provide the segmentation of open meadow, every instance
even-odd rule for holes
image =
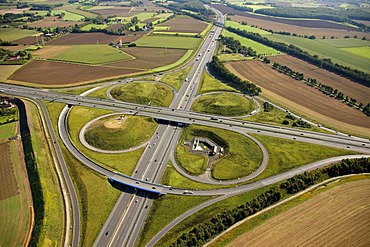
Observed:
[[[340,101],[323,94],[317,90],[305,84],[275,70],[260,61],[254,60],[250,61],[232,62],[226,65],[232,72],[256,84],[262,88],[262,95],[268,98],[274,102],[287,107],[291,110],[295,112],[315,120],[323,124],[359,134],[365,135],[369,133],[370,123],[367,116],[360,111],[348,106]]]
[[[370,242],[367,234],[370,226],[370,219],[368,216],[370,212],[369,199],[370,201],[370,179],[363,179],[358,181],[354,181],[338,185],[316,195],[300,204],[289,209],[273,217],[249,231],[237,237],[225,246],[276,246],[277,243],[282,246],[319,246],[323,245],[328,246],[368,246]],[[248,222],[242,225],[247,226]]]

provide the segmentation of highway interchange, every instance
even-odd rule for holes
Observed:
[[[40,100],[46,100],[60,102],[67,104],[60,114],[58,121],[58,129],[59,135],[67,149],[79,160],[85,165],[112,180],[130,186],[125,186],[112,211],[96,239],[94,246],[134,246],[153,202],[159,194],[169,194],[184,195],[186,188],[174,188],[160,184],[161,179],[170,158],[175,166],[174,151],[181,133],[182,127],[177,123],[186,124],[195,124],[230,130],[244,134],[252,133],[265,135],[357,151],[368,155],[357,155],[332,158],[303,166],[253,183],[225,189],[211,190],[195,190],[192,195],[220,195],[218,197],[199,205],[180,216],[159,232],[146,246],[152,246],[170,229],[176,224],[193,213],[220,200],[278,182],[308,170],[313,170],[344,158],[353,157],[370,157],[370,140],[338,133],[333,135],[288,128],[236,119],[219,116],[215,117],[211,115],[191,112],[190,108],[196,97],[200,80],[200,76],[213,55],[216,48],[215,41],[221,32],[222,28],[218,26],[214,26],[212,31],[204,41],[185,81],[169,107],[158,107],[87,97],[89,93],[102,87],[98,87],[76,96],[47,90],[4,84],[0,84],[0,90],[8,94],[32,99],[38,102],[43,112],[58,158],[71,199],[73,226],[71,246],[79,246],[79,213],[77,197],[75,193],[45,106]],[[68,133],[67,122],[69,111],[75,105],[111,110],[121,113],[152,117],[161,121],[167,121],[167,124],[160,124],[152,138],[148,143],[133,173],[129,176],[102,167],[92,161],[78,150],[71,141]],[[199,180],[199,182],[215,184],[234,184],[244,182],[258,176],[264,169],[268,162],[268,153],[262,147],[264,159],[259,169],[249,176],[228,182]],[[224,23],[223,14],[213,8],[219,22]],[[178,171],[191,179],[198,181],[197,177],[192,177],[178,167]],[[113,87],[128,80],[108,83]]]

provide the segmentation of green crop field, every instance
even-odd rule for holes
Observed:
[[[368,73],[369,71],[370,58],[363,57],[352,53],[315,40],[297,37],[275,34],[264,36],[274,41],[281,42],[288,44],[292,44],[313,55],[317,55],[321,58],[331,58],[332,62],[351,67]]]
[[[40,32],[36,31],[37,30],[29,30],[17,28],[0,28],[0,34],[1,34],[0,38],[3,40],[8,41],[12,41],[27,37],[28,36],[34,35]]]
[[[152,35],[148,36],[145,36],[141,38],[135,42],[137,46],[150,47],[165,47],[170,48],[187,49],[189,50],[194,49],[197,47],[201,40],[200,38],[185,37],[177,36],[171,36],[165,35],[167,36],[157,35]]]
[[[248,32],[258,33],[262,35],[264,35],[271,34],[271,33],[261,29],[252,27],[247,25],[243,25],[237,22],[233,21],[226,21],[225,25],[234,28],[239,28],[240,30],[244,30]]]
[[[135,15],[139,20],[143,22],[144,21],[147,19],[151,18],[156,17],[155,13],[151,12],[142,12],[144,13],[140,13]]]
[[[66,10],[53,10],[52,12],[52,16],[53,15],[64,13],[64,15],[62,19],[62,20],[71,21],[80,21],[84,20],[84,16],[70,12]]]
[[[105,150],[122,150],[132,148],[137,146],[147,141],[152,136],[157,125],[153,119],[149,118],[133,116],[125,116],[122,120],[119,115],[115,115],[104,118],[92,123],[87,129],[85,133],[85,137],[87,142],[91,145],[100,149]]]
[[[269,55],[273,55],[282,54],[282,53],[272,48],[261,44],[246,38],[242,37],[238,35],[228,31],[224,29],[222,32],[222,35],[227,37],[231,37],[235,39],[240,41],[240,42],[243,46],[250,47],[258,53],[256,54]]]
[[[104,29],[109,25],[103,24],[89,24],[84,26],[80,29],[84,31],[88,31],[92,28],[100,29]]]
[[[231,93],[220,93],[214,94],[204,95],[197,99],[192,106],[192,110],[198,112],[213,114],[217,115],[232,116],[239,116],[246,115],[253,111],[255,107],[255,103],[252,101],[242,96]]]
[[[160,26],[156,25],[158,26],[154,26],[154,30],[157,31],[164,31],[169,30],[170,26]]]
[[[341,48],[341,49],[346,51],[357,55],[362,56],[368,59],[370,58],[370,47],[368,46],[364,47],[357,47],[345,48]],[[368,69],[370,72],[370,64],[368,64]]]
[[[328,39],[319,39],[316,41],[335,47],[340,48],[361,47],[370,46],[370,41],[353,38],[346,38],[334,39],[330,39],[326,38]]]
[[[131,59],[132,57],[126,53],[123,52],[118,49],[112,47],[107,45],[77,45],[66,51],[56,55],[51,59],[78,63],[93,64],[101,64],[111,62]]]
[[[173,94],[170,89],[166,86],[162,84],[158,83],[154,83],[134,82],[135,83],[130,83],[114,88],[111,92],[112,96],[116,99],[123,101],[135,103],[140,104],[149,104],[151,101],[151,105],[160,106],[169,106],[172,100]]]

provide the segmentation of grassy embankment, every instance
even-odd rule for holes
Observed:
[[[224,155],[213,163],[212,172],[213,177],[218,180],[236,179],[248,175],[258,168],[262,160],[262,153],[258,146],[252,141],[249,138],[234,132],[208,127],[190,125],[184,129],[178,145],[176,149],[176,158],[180,165],[188,172],[192,174],[199,175],[204,173],[207,166],[208,161],[207,157],[200,155],[196,155],[190,152],[187,146],[183,145],[184,141],[190,140],[194,137],[206,137],[212,140],[222,147],[224,148]]]
[[[191,67],[190,66],[182,70],[172,73],[166,74],[161,77],[160,81],[165,83],[171,86],[177,91],[181,88],[181,86],[185,80],[189,72]]]
[[[239,91],[220,81],[213,77],[206,71],[205,70],[202,74],[200,82],[200,85],[198,90],[198,94],[200,94],[217,91],[235,92],[239,92]]]
[[[240,116],[247,115],[255,109],[255,104],[253,101],[242,96],[231,93],[219,93],[215,94],[204,95],[197,99],[194,103],[192,107],[192,111],[205,113],[218,115],[231,116]]]
[[[150,104],[154,106],[169,106],[173,98],[173,94],[170,88],[164,85],[159,83],[141,82],[134,82],[132,83],[127,83],[123,85],[116,87],[111,91],[111,95],[116,99],[122,101],[140,104],[146,105]]]
[[[95,239],[101,228],[105,222],[117,199],[120,193],[120,189],[113,188],[106,178],[83,165],[70,154],[59,139],[62,151],[76,190],[78,195],[81,215],[81,237],[80,242],[81,246],[92,246]],[[57,127],[57,120],[60,112],[64,106],[64,104],[46,102],[53,125],[55,130]],[[135,158],[131,159],[126,157],[117,156],[112,158],[106,159],[108,163],[110,160],[114,160],[118,163],[117,158],[123,164],[122,160],[125,160],[125,165],[129,171],[134,166]],[[81,126],[78,115],[75,120],[72,114],[73,121],[79,126]],[[94,115],[92,110],[90,113]],[[85,111],[86,114],[89,111]]]
[[[124,116],[124,119],[120,119],[119,115],[109,116],[110,117],[103,118],[91,124],[87,129],[85,133],[85,137],[87,142],[91,145],[97,148],[104,150],[121,150],[133,148],[140,145],[150,139],[154,132],[157,126],[158,126],[152,118],[133,116]]]

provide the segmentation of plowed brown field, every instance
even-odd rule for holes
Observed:
[[[122,36],[114,35],[110,35],[103,33],[70,33],[68,34],[60,37],[47,42],[47,45],[71,45],[92,44],[97,44],[97,42],[100,44],[108,44],[111,42],[117,41]]]
[[[160,32],[173,32],[194,33],[201,33],[207,26],[207,24],[201,21],[189,18],[174,18],[170,20],[157,25],[160,26],[170,26],[169,30],[164,30]]]
[[[7,142],[2,142],[4,143],[0,143],[0,153],[1,157],[0,162],[0,200],[2,200],[13,196],[19,194],[19,190],[13,167],[11,156],[11,151],[9,146]]]
[[[301,60],[288,55],[269,56],[270,60],[279,64],[288,66],[290,68],[294,71],[302,72],[305,76],[305,78],[309,78],[308,77],[317,79],[319,83],[331,86],[337,89],[343,93],[350,98],[354,98],[357,99],[357,102],[362,102],[366,105],[370,100],[370,88],[354,82],[329,71],[325,70]]]
[[[59,17],[52,16],[50,17],[46,17],[43,19],[39,21],[28,24],[29,27],[37,27],[48,28],[63,27],[73,26],[76,24],[80,25],[86,22],[69,21],[65,21],[60,19],[57,18]]]
[[[360,181],[356,181],[340,185],[319,194],[305,202],[289,210],[274,217],[250,231],[238,237],[227,245],[240,247],[249,246],[312,246],[370,246],[369,230],[370,226],[370,179],[364,179]]]
[[[15,72],[9,79],[16,81],[21,81],[51,86],[56,85],[82,83],[80,82],[99,80],[105,78],[111,78],[125,75],[141,71],[140,70],[101,66],[89,66],[56,62],[33,60]]]
[[[321,93],[317,90],[304,84],[304,83],[296,80],[273,69],[268,65],[256,60],[251,61],[246,61],[232,62],[226,65],[230,70],[241,77],[253,82],[263,89],[262,95],[263,95],[280,104],[298,113],[305,115],[322,123],[348,131],[368,135],[370,128],[370,123],[369,118],[359,111],[346,105],[341,102]],[[359,128],[354,128],[355,125]]]
[[[115,15],[121,17],[128,17],[134,14],[128,12],[133,8],[131,7],[119,7],[115,6],[115,7],[103,9],[95,9],[93,8],[89,11],[99,14],[101,14],[104,18],[110,15]]]

